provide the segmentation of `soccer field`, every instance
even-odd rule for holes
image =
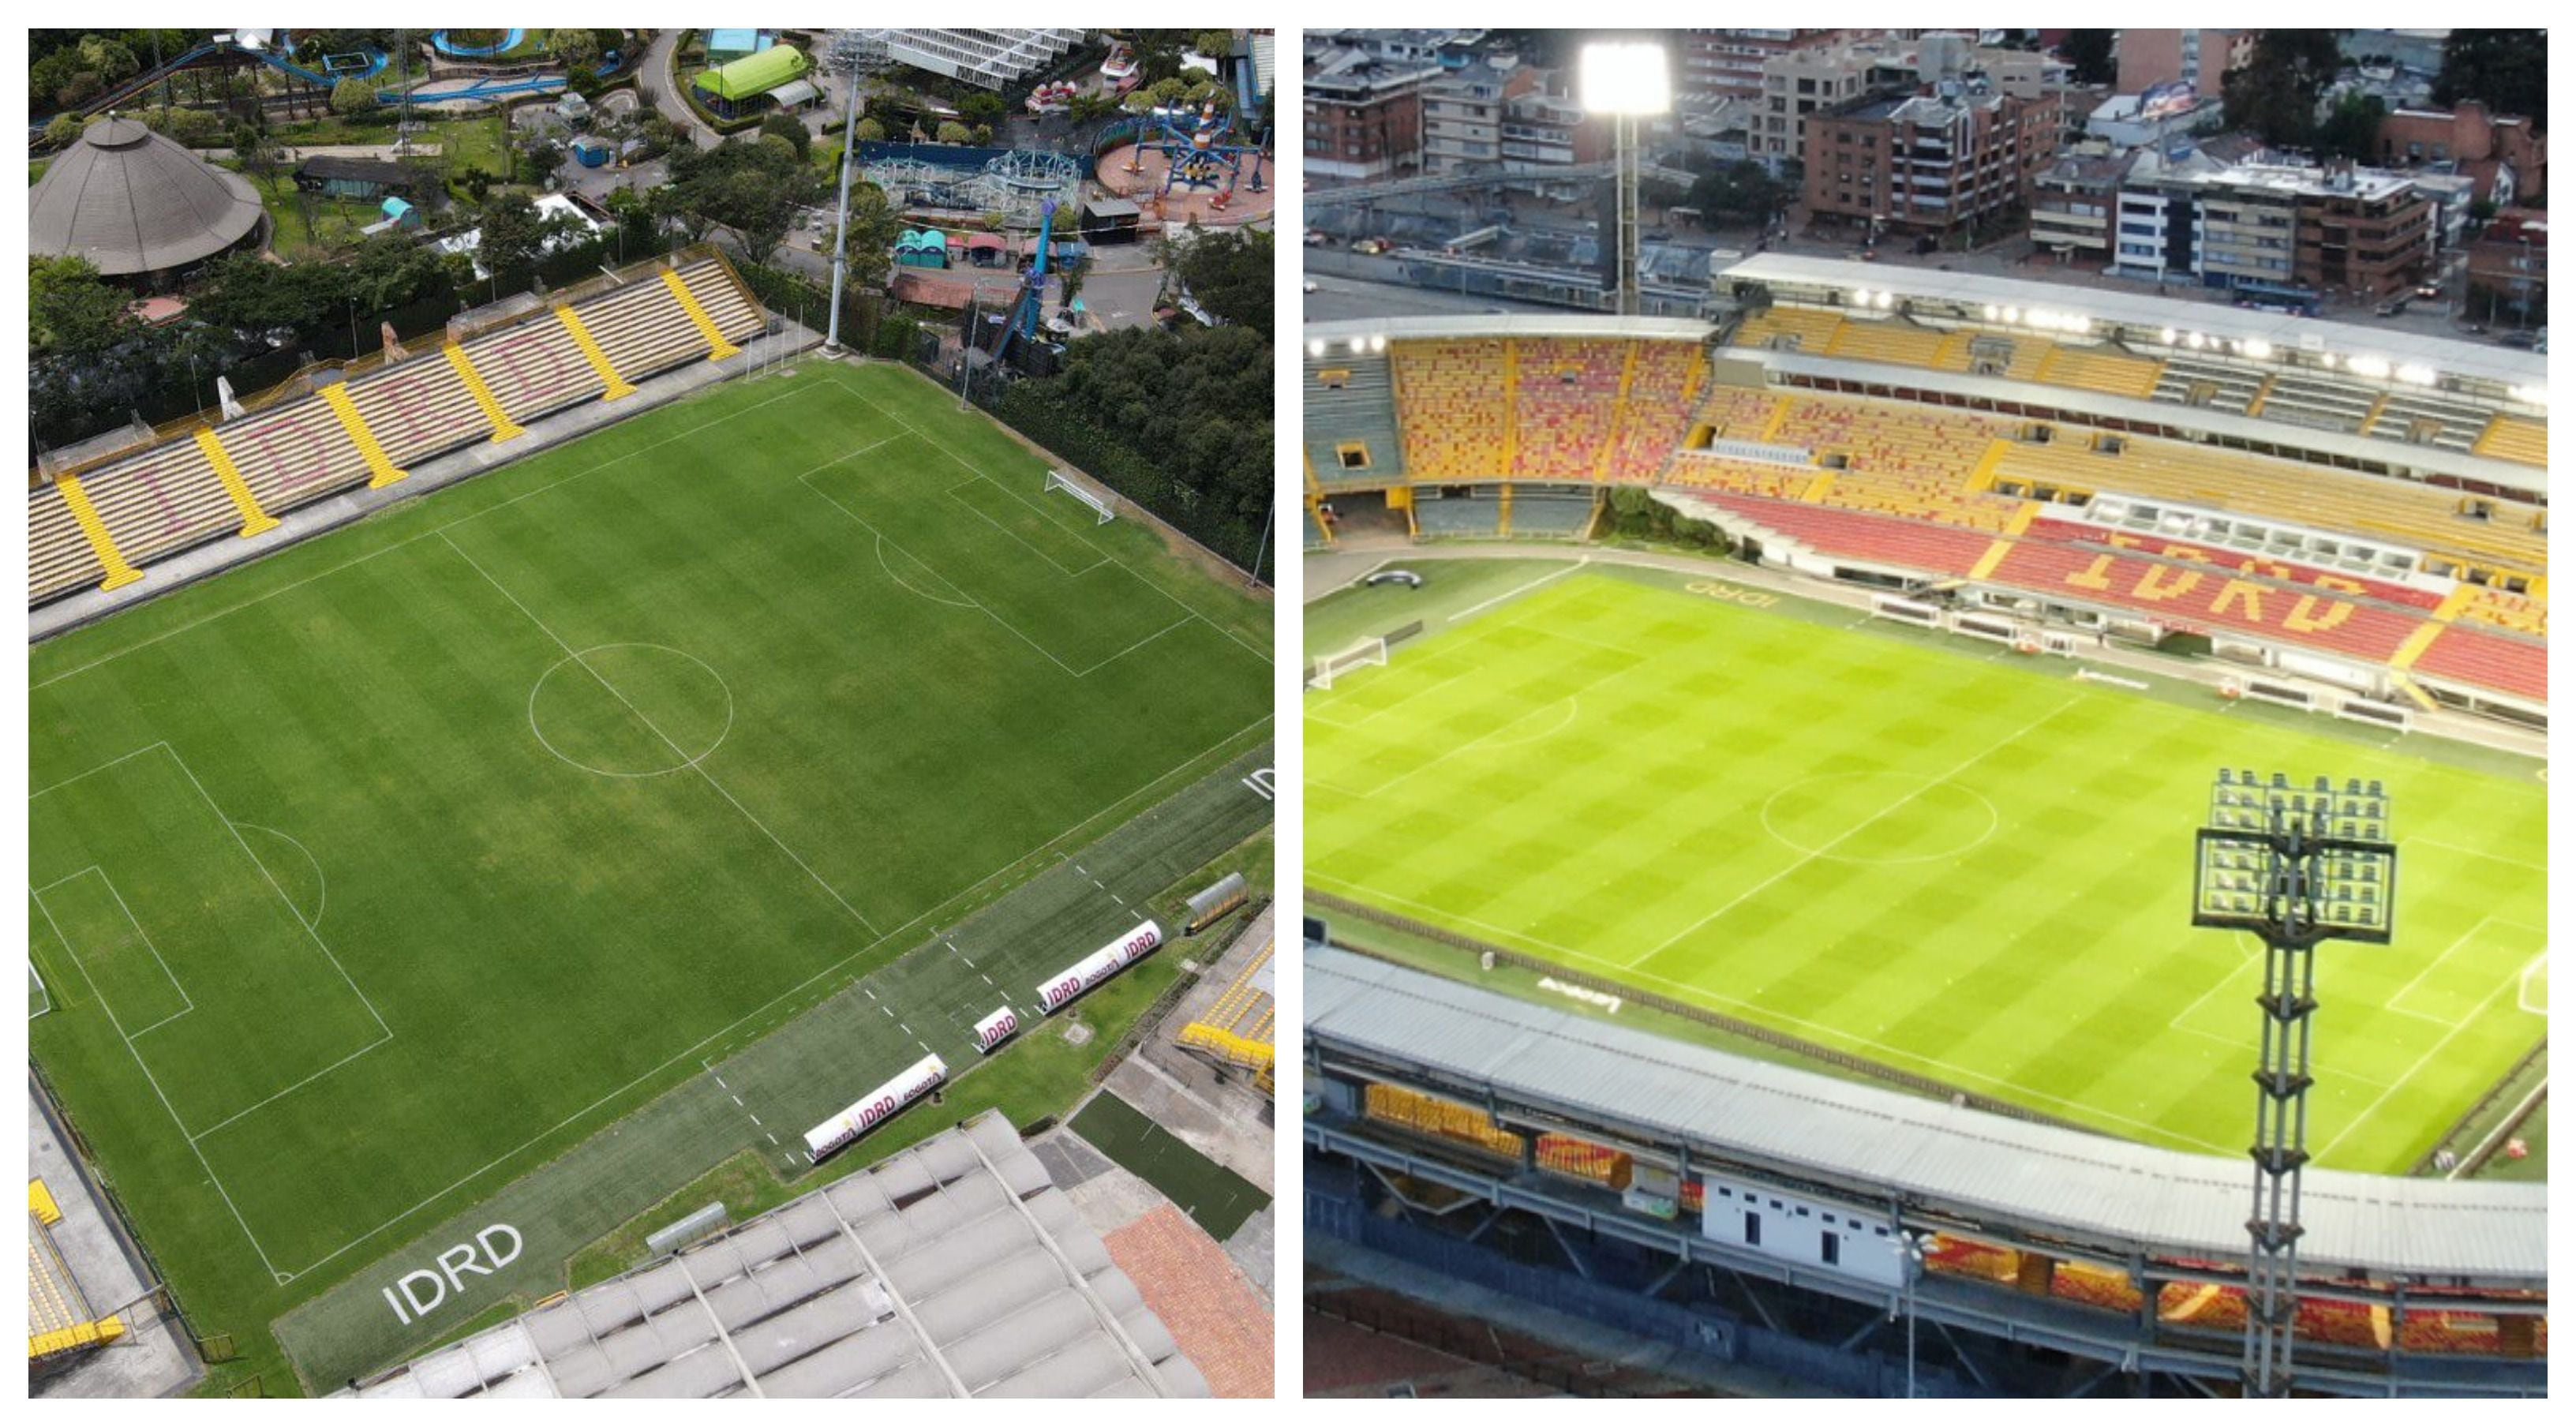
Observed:
[[[1117,826],[1112,811],[1173,790],[1259,740],[1270,710],[1266,608],[1170,553],[1157,532],[1043,491],[1044,461],[927,382],[894,367],[823,366],[728,384],[49,642],[31,651],[31,960],[53,1007],[30,1023],[32,1050],[200,1325],[247,1331],[425,1224],[479,1198],[736,1046]],[[1030,940],[850,1046],[850,1095],[930,1048],[960,1071],[976,1062],[968,1027],[1005,997],[1029,1016],[1038,977],[1093,947]]]
[[[2400,1171],[2545,1031],[2545,787],[2537,768],[2498,758],[2425,757],[2427,740],[2345,735],[2277,712],[2142,695],[2073,679],[2068,663],[1962,651],[1915,636],[1713,599],[1680,575],[1598,569],[1544,578],[1307,696],[1306,877],[1310,886],[1741,1018],[1891,1066],[2145,1141],[2234,1156],[2249,1134],[2260,962],[2253,943],[2188,925],[2193,837],[2219,766],[2386,780],[2402,845],[2397,941],[2382,947],[2336,944],[2322,958],[2310,1143],[2327,1166]],[[1366,590],[1329,601],[1381,600],[1397,624],[1403,598]],[[1435,588],[1459,569],[1427,564]]]

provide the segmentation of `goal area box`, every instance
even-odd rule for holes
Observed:
[[[1065,491],[1096,513],[1096,524],[1108,524],[1116,518],[1114,506],[1107,493],[1090,488],[1065,471],[1050,469],[1045,476],[1043,492]]]

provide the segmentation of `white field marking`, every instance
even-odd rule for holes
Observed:
[[[2389,1009],[2397,1009],[2395,1003],[2403,999],[2419,985],[2421,981],[2459,949],[2473,940],[2491,923],[2498,923],[2499,919],[2490,916],[2481,919],[2465,932],[2433,960],[2424,964],[2417,973],[2387,998]],[[2421,1019],[2431,1020],[2443,1025],[2455,1027],[2458,1023],[2424,1014]],[[2514,924],[2500,923],[2509,926]]]
[[[950,599],[919,588],[895,573],[885,554],[886,540],[881,532],[876,534],[874,546],[881,568],[894,583],[924,599],[953,607],[981,610],[981,606],[971,599]],[[906,552],[906,558],[913,558]]]
[[[1835,847],[1911,803],[1931,788],[1951,781],[1977,763],[2011,745],[2082,701],[2080,696],[2062,704],[1972,756],[1902,798],[1891,803],[1818,848],[1808,852],[1635,959],[1622,965],[1623,971],[1653,959],[1672,946],[1699,931],[1753,897],[1820,858],[1828,856]]]
[[[840,367],[830,370],[834,381],[850,395],[879,412],[963,468],[1007,491],[1011,488],[910,423],[898,413],[878,402],[857,387]],[[1274,659],[1271,651],[1246,641],[1222,624],[1208,617],[1158,584],[1104,554],[1103,559],[1119,564],[1121,569],[1139,584],[1165,597],[1191,617],[1208,624],[1219,633],[1254,655],[1267,667]]]
[[[959,492],[972,486],[987,485],[998,487],[998,483],[988,480],[980,474],[945,489],[942,493],[961,507],[985,520],[996,529],[1022,546],[1061,574],[1069,578],[1077,577],[1114,561],[1104,554],[1098,555],[1093,562],[1078,569],[1069,568],[1000,522],[959,496]]]
[[[2475,1022],[2498,997],[2517,986],[2518,976],[2504,980],[2461,1021],[2426,1050],[2395,1082],[2319,1150],[2316,1157],[2321,1160],[2327,1156],[2350,1134],[2373,1116],[2397,1090],[2408,1082],[2463,1029]]]
[[[1082,678],[1111,662],[1191,620],[1204,618],[1186,610],[1184,619],[1162,629],[1124,650],[1083,669],[1078,670],[1067,664],[1051,650],[1032,638],[993,608],[970,595],[971,606],[982,612],[999,626],[1048,659],[1070,677]],[[963,589],[945,575],[938,565],[923,559],[904,548],[900,542],[893,541],[869,522],[852,511],[844,504],[806,479],[814,472],[808,472],[798,478],[801,484],[867,530],[879,543],[880,547],[890,544],[907,558],[931,570],[963,593]]]
[[[1354,730],[1375,719],[1431,692],[1483,671],[1471,668],[1435,681],[1393,702],[1364,715],[1355,720],[1346,721],[1324,718],[1312,704],[1308,706],[1305,716],[1310,720],[1343,730]],[[1326,709],[1337,705],[1341,700],[1332,700],[1323,704]]]
[[[183,623],[135,644],[32,684],[31,689],[45,688],[201,626],[416,543],[431,536],[648,452],[819,387],[809,386],[795,388],[605,460],[420,533],[212,613]]]
[[[2251,1043],[2194,1027],[2176,1024],[2171,1029],[2218,1044],[2249,1057],[2257,1055],[2259,1048]],[[2351,1080],[2373,1089],[2387,1089],[2388,1082],[2336,1067],[2311,1066],[2311,1074],[2321,1079],[2329,1077]]]
[[[1485,734],[1457,745],[1442,754],[1408,768],[1365,792],[1349,789],[1309,774],[1306,783],[1356,798],[1371,799],[1384,795],[1400,784],[1451,758],[1475,749],[1518,747],[1558,735],[1573,721],[1569,716],[1547,732],[1491,743],[1500,734],[1562,702],[1579,706],[1579,694],[1597,691],[1617,679],[1649,666],[1644,656],[1633,656],[1638,662],[1606,673],[1578,687],[1573,693],[1525,711]]]
[[[565,763],[595,775],[616,778],[650,778],[695,769],[714,754],[729,735],[735,719],[737,701],[725,678],[705,661],[671,646],[647,642],[625,641],[593,645],[548,667],[532,686],[527,707],[532,733],[546,750]],[[695,664],[716,680],[726,699],[725,724],[706,749],[680,763],[656,770],[626,772],[598,768],[561,752],[545,736],[537,716],[537,700],[548,678],[568,664],[580,663],[588,671],[585,655],[619,648],[644,648],[668,653]],[[681,752],[675,743],[665,738],[675,753]]]
[[[259,831],[286,841],[292,845],[304,856],[315,872],[317,880],[317,907],[315,913],[306,921],[309,928],[317,926],[327,908],[327,879],[319,860],[301,841],[277,829],[248,823],[234,823],[236,827]],[[301,919],[301,909],[295,909]]]
[[[191,1140],[203,1140],[243,1118],[335,1071],[362,1056],[389,1043],[395,1036],[388,1030],[376,1040],[361,1047],[331,1064],[190,1136]]]
[[[973,884],[853,952],[821,968],[745,1014],[535,1134],[484,1165],[419,1200],[296,1272],[307,1275],[479,1178],[562,1129],[573,1124],[766,1013],[771,1008],[874,951],[953,902],[969,897],[1013,868],[1083,830],[1113,808],[1156,787],[1215,751],[1272,720],[1266,713],[1120,797],[1025,854],[1010,860]],[[976,1068],[970,1065],[957,1073],[959,1079]],[[790,1163],[802,1169],[803,1163],[790,1157]],[[873,999],[874,989],[860,983]]]
[[[2424,846],[2494,862],[2545,875],[2548,870],[2545,865],[2521,860],[2490,852],[2426,838],[2408,838],[2401,841],[2401,846]]]
[[[1734,1007],[1756,1020],[1797,1026],[1824,1044],[1845,1043],[1866,1047],[1882,1056],[1930,1067],[1958,1079],[1976,1081],[2066,1108],[2081,1115],[2117,1122],[2150,1136],[2221,1154],[2234,1153],[2226,1147],[2108,1111],[2096,1106],[2035,1090],[1998,1076],[1965,1068],[1844,1030],[1782,1013],[1698,985],[1624,967],[1618,962],[1560,946],[1523,933],[1513,933],[1344,879],[1320,877],[1309,867],[1307,881],[1336,881],[1359,900],[1389,902],[1430,913],[1443,920],[1481,928],[1530,944],[1558,951],[1572,958],[1619,973],[1615,978],[1656,983],[1684,994],[1684,999],[1700,997]]]
[[[1450,616],[1446,620],[1447,625],[1455,625],[1467,621],[1489,609],[1508,602],[1542,586],[1570,574],[1578,573],[1591,563],[1591,557],[1585,556],[1569,564]]]
[[[1891,776],[1905,779],[1913,776],[1888,770],[1867,770],[1854,772],[1814,775],[1781,788],[1765,801],[1760,812],[1760,821],[1767,834],[1791,850],[1860,865],[1883,866],[1900,866],[1955,859],[1965,856],[1992,838],[2000,828],[2000,814],[1991,801],[1982,794],[1961,785],[1952,785],[1977,800],[1989,814],[1989,825],[1974,841],[1958,849],[1902,857],[1880,858],[1837,857],[1804,846],[1779,831],[1773,824],[1771,813],[1777,800],[1810,783],[1853,778]]]
[[[29,796],[30,803],[40,797],[155,750],[163,746],[161,742],[155,742],[124,754],[33,792]]]
[[[94,997],[115,1028],[169,1116],[200,1161],[210,1183],[214,1186],[266,1269],[280,1283],[287,1282],[289,1276],[279,1273],[233,1201],[193,1136],[189,1135],[187,1128],[146,1062],[99,989],[74,950],[71,958],[84,981],[91,985]],[[40,896],[35,901],[60,943],[68,949],[74,946],[45,907]]]
[[[212,797],[174,746],[165,742],[163,746],[217,819],[233,836],[236,842],[293,917],[366,1008],[389,1041],[393,1035],[390,1026],[312,925],[305,921],[283,889]]]
[[[609,681],[456,543],[442,534],[440,538],[553,642],[561,648],[678,757],[688,761],[688,754]],[[801,869],[818,886],[874,937],[878,928],[732,794],[702,765],[691,761],[688,766]]]
[[[2545,949],[2515,973],[2517,1009],[2545,1018],[2549,1015],[2544,992],[2541,1004],[2534,1005],[2530,994],[2535,972],[2545,972],[2548,957]]]
[[[109,891],[126,919],[182,1000],[183,1009],[134,1031],[132,1036],[138,1036],[189,1013],[195,1009],[192,998],[160,953],[103,867],[92,865],[40,888],[31,889],[35,898],[41,905],[45,892],[86,876],[95,875]],[[80,960],[79,949],[65,940],[64,944],[76,961]],[[48,921],[53,921],[48,910]]]

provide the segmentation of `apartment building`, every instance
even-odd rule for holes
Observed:
[[[1331,181],[1369,181],[1418,172],[1422,163],[1424,89],[1444,72],[1435,60],[1381,60],[1355,48],[1309,57],[1303,87],[1303,154],[1308,177]]]
[[[2528,328],[2547,324],[2547,229],[2545,211],[2512,208],[2499,214],[2467,249],[2470,298],[2467,310],[2491,321],[2504,321]]]
[[[1538,89],[1539,72],[1524,65],[1505,70],[1481,63],[1444,74],[1424,88],[1422,100],[1422,167],[1427,174],[1458,173],[1503,162],[1503,128],[1511,99]]]
[[[2161,281],[2181,279],[2259,299],[2306,300],[2334,292],[2370,301],[2394,295],[2419,282],[2429,265],[2435,206],[2408,177],[2381,170],[2261,162],[2221,163],[2198,153],[2175,159],[2143,149],[2121,182],[2115,205],[2111,271],[2122,275]]]
[[[2133,152],[2098,151],[2064,154],[2033,176],[2030,196],[2031,237],[2035,247],[2073,265],[2110,266],[2114,223],[2120,191],[2138,156]]]
[[[2117,66],[2116,89],[2130,95],[2177,82],[2200,96],[2221,95],[2225,72],[2250,60],[2255,34],[2252,30],[2218,29],[2187,29],[2165,30],[2124,29],[2119,32],[2115,53]]]
[[[2507,207],[2546,196],[2546,138],[2527,118],[2491,116],[2483,102],[2465,99],[2449,110],[2400,108],[2385,116],[2378,135],[2379,160],[2391,168],[2446,164],[2476,180],[2477,197]]]
[[[1755,100],[1764,93],[1764,68],[1771,60],[1789,52],[1823,47],[1856,32],[1836,29],[1691,29],[1682,31],[1676,76],[1676,95],[1683,107],[1692,108],[1722,100]]]
[[[1812,219],[1943,239],[1964,228],[1991,222],[2031,200],[2032,180],[2053,161],[2063,123],[2062,101],[2054,95],[2027,101],[1976,86],[1948,84],[1945,92],[1870,96],[1809,117],[1804,166],[1806,204]]]

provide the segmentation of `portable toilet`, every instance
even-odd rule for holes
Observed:
[[[613,151],[609,141],[594,135],[585,135],[573,142],[570,152],[583,167],[598,168],[607,165]]]

